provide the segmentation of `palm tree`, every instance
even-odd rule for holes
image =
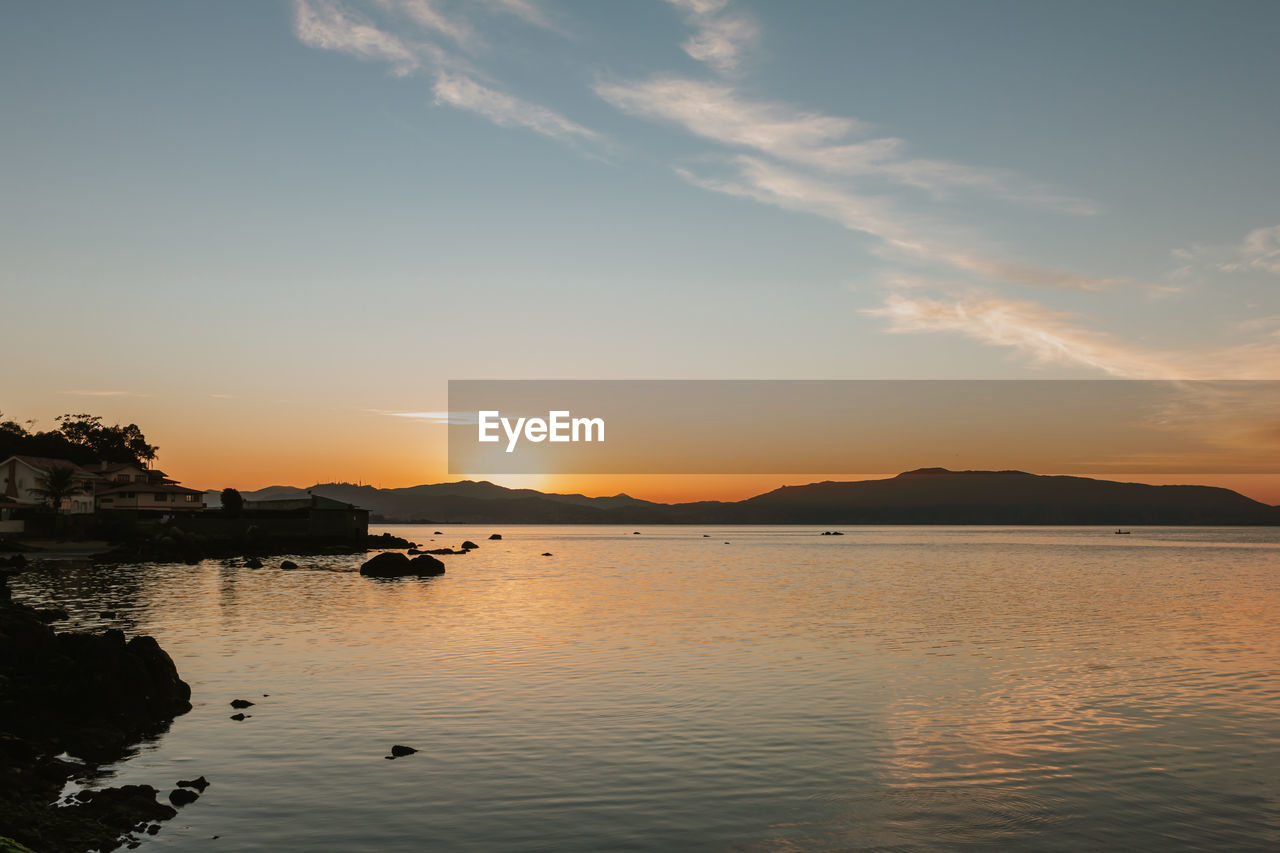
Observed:
[[[54,515],[54,533],[57,534],[60,508],[64,500],[68,498],[86,491],[85,487],[77,481],[74,469],[66,466],[53,466],[47,472],[42,485],[29,489],[48,503]]]

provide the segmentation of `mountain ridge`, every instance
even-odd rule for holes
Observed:
[[[738,501],[701,501],[669,504],[638,499],[625,494],[602,497],[507,488],[487,481],[469,480],[386,489],[348,483],[323,483],[309,487],[275,486],[244,493],[245,500],[285,499],[312,493],[368,508],[376,521],[434,523],[604,523],[857,524],[1280,525],[1280,507],[1269,506],[1223,487],[1195,485],[1150,485],[1064,475],[1041,475],[1018,471],[954,471],[943,468],[921,468],[880,480],[828,481],[782,487]],[[217,491],[205,493],[216,500]]]

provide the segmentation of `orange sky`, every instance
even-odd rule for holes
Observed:
[[[155,397],[111,397],[62,403],[62,411],[94,411],[111,423],[139,423],[150,441],[160,447],[158,466],[189,487],[215,490],[230,486],[247,491],[271,485],[307,486],[320,482],[359,482],[386,488],[481,478],[508,486],[600,496],[624,492],[635,497],[664,502],[741,499],[785,485],[809,483],[825,479],[855,480],[891,476],[897,472],[778,475],[675,475],[471,476],[448,473],[444,426],[329,403],[281,401],[256,407],[244,406],[245,401],[196,396],[181,401]],[[1280,505],[1280,475],[1111,475],[1105,478],[1158,484],[1189,483],[1223,486],[1269,504]],[[26,412],[15,406],[6,408],[5,416],[25,420]],[[53,416],[38,420],[35,429],[53,428]],[[922,458],[916,467],[931,467],[939,462]]]

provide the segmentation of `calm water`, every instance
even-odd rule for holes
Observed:
[[[358,577],[356,557],[301,559],[299,571],[149,564],[115,570],[27,573],[13,583],[18,596],[67,605],[77,626],[115,625],[157,636],[193,688],[195,709],[114,773],[113,781],[158,785],[204,773],[213,785],[141,849],[232,851],[607,850],[1280,849],[1280,529],[1135,528],[1130,536],[1073,528],[847,528],[843,537],[820,537],[816,528],[639,527],[469,527],[387,527],[433,547],[475,539],[479,552],[447,559],[445,577],[383,581]],[[234,697],[257,701],[244,723],[228,720]],[[396,742],[421,753],[391,762],[382,758]]]

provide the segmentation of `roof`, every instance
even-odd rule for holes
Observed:
[[[75,463],[64,459],[19,455],[14,455],[3,461],[7,462],[12,459],[16,459],[29,467],[42,472],[47,472],[54,468],[71,468],[76,475],[89,478],[97,478],[96,474]]]
[[[110,488],[98,491],[98,495],[110,495],[128,492],[163,493],[202,494],[203,492],[169,483],[120,483]]]
[[[148,468],[144,465],[136,462],[99,463],[98,472],[104,474],[110,474],[125,469],[135,469],[146,473],[150,476],[166,477],[165,472],[158,469]]]

